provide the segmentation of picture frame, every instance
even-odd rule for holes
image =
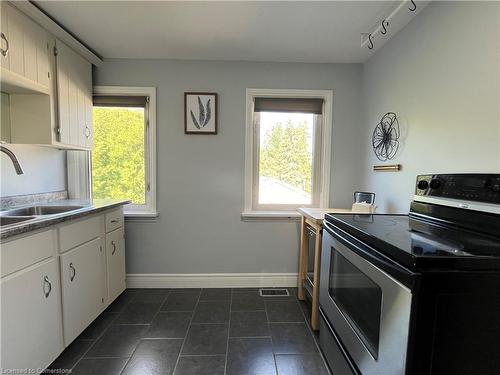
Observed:
[[[218,122],[218,94],[213,92],[184,92],[184,110],[185,134],[217,134]]]

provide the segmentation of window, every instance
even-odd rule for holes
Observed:
[[[321,90],[267,90],[247,89],[247,123],[246,146],[245,187],[245,208],[242,216],[246,218],[265,217],[285,217],[296,216],[296,208],[303,206],[326,207],[328,203],[331,124],[331,112],[332,92]]]
[[[130,216],[156,216],[156,179],[155,130],[155,88],[149,88],[101,87],[94,87],[93,113],[94,129],[94,147],[92,153],[92,198],[97,199],[129,199],[133,202],[125,207],[125,215]]]

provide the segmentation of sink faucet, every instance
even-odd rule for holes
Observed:
[[[17,175],[21,175],[25,173],[24,172],[15,154],[4,146],[0,145],[0,151],[8,155],[10,158],[16,171]]]

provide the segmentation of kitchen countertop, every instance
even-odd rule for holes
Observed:
[[[58,214],[41,216],[36,216],[35,218],[22,222],[1,227],[0,228],[0,239],[3,240],[13,236],[21,234],[71,220],[97,213],[123,205],[130,203],[132,202],[129,200],[97,199],[92,201],[86,200],[75,200],[62,199],[44,203],[34,204],[38,206],[69,205],[85,206],[82,208]],[[21,208],[22,206],[9,208],[12,209]]]
[[[318,224],[322,224],[325,214],[330,213],[350,213],[353,211],[350,209],[328,208],[308,208],[302,207],[297,209],[297,211],[310,220]]]
[[[319,208],[303,207],[296,209],[299,213],[307,218],[317,224],[322,224],[325,214],[329,213],[342,214],[366,214],[373,213],[376,207],[370,205],[355,203],[357,204],[353,204],[352,208]]]

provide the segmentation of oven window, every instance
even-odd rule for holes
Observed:
[[[346,317],[358,335],[375,358],[377,358],[379,342],[382,296],[382,292],[381,288],[336,250],[332,246],[332,254],[330,266],[329,289],[329,294]]]

